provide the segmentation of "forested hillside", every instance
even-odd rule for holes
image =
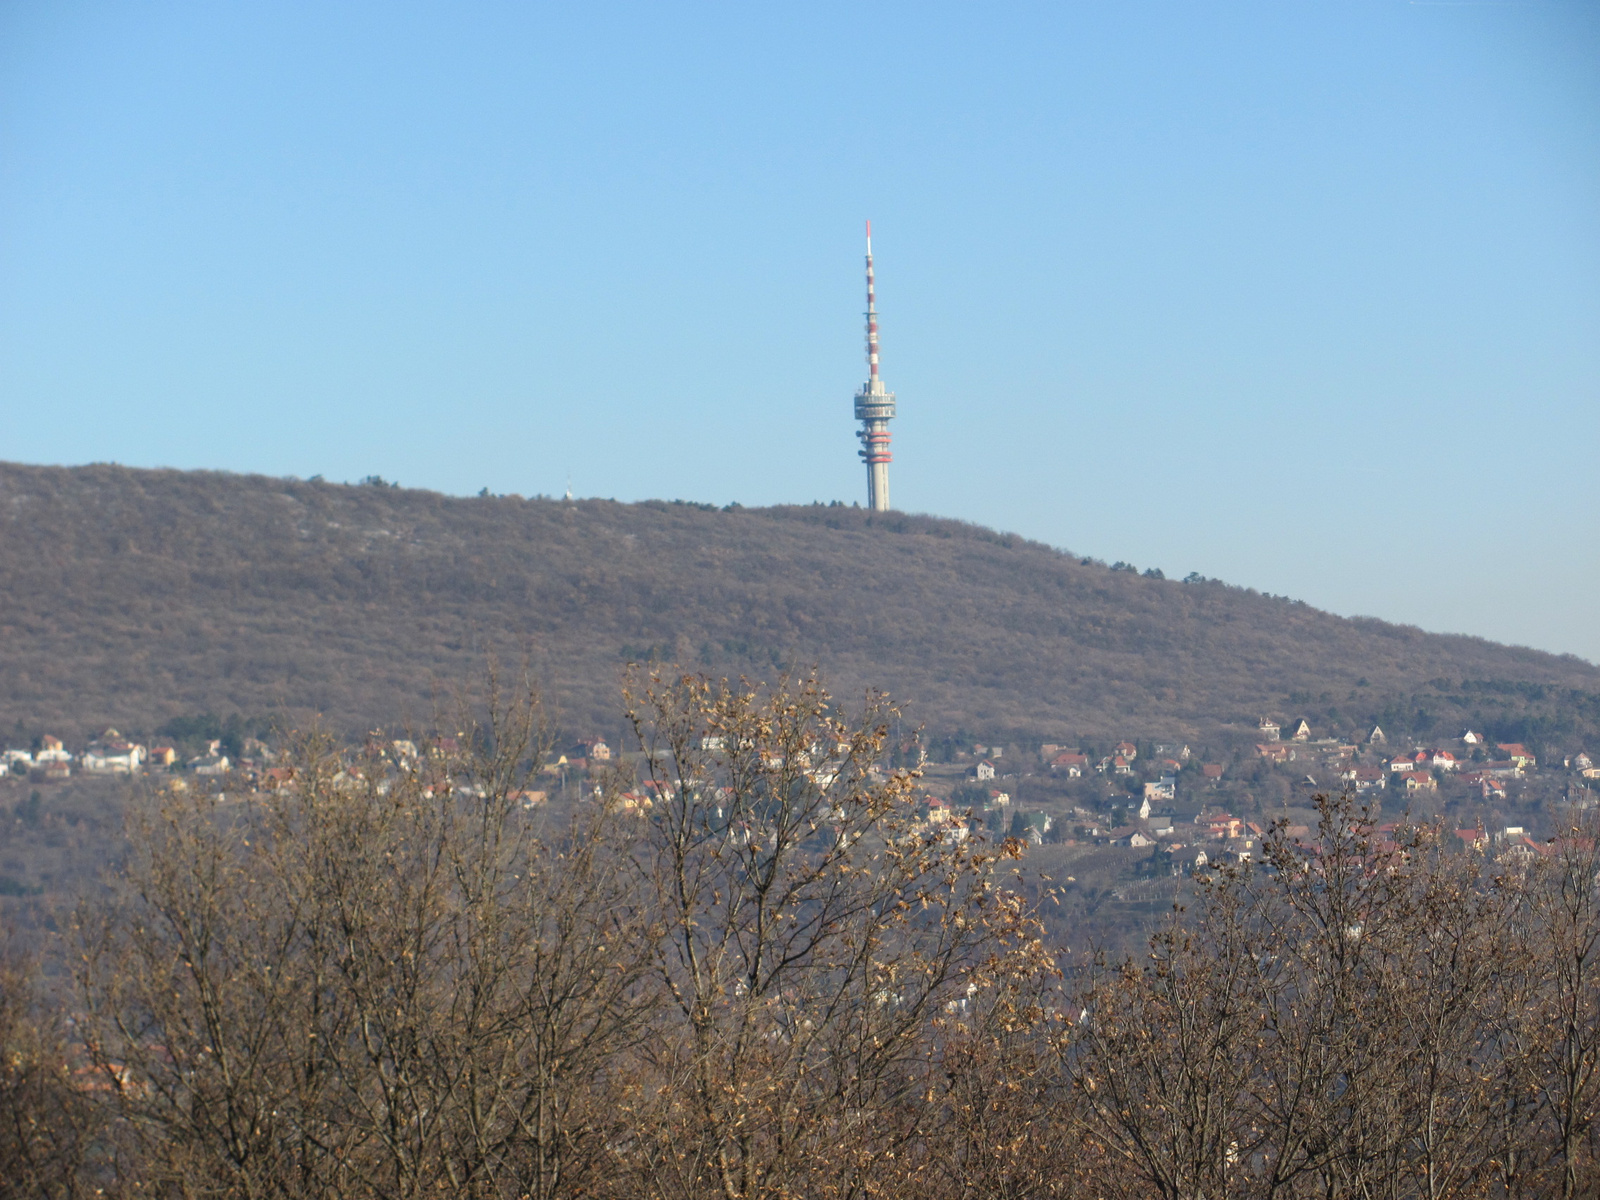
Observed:
[[[1259,714],[1306,715],[1335,731],[1353,732],[1374,719],[1420,734],[1468,720],[1506,734],[1582,737],[1600,721],[1600,670],[1580,660],[1328,613],[1216,582],[1152,579],[1007,535],[946,520],[823,506],[719,510],[684,504],[446,496],[374,483],[355,486],[215,473],[0,465],[0,732],[81,734],[108,726],[147,731],[176,716],[207,712],[296,721],[319,711],[342,730],[430,718],[437,698],[495,654],[504,662],[530,657],[567,729],[609,732],[617,725],[617,678],[628,659],[656,657],[721,674],[773,675],[785,664],[816,664],[841,697],[870,685],[888,689],[931,729],[1050,740],[1116,735],[1245,736]]]

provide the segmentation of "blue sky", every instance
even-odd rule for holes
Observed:
[[[1112,560],[1214,576],[1328,607],[1600,658],[1600,6],[1585,2],[1431,3],[1378,2],[767,5],[11,1],[0,8],[0,459],[47,463],[106,461],[356,480],[369,474],[450,492],[556,493],[770,503],[863,498],[849,402],[862,377],[861,221],[874,219],[886,381],[900,394],[892,478],[896,507],[969,519]]]

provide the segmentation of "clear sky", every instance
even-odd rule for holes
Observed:
[[[45,463],[118,462],[355,480],[370,474],[440,490],[678,498],[749,504],[864,498],[850,403],[862,378],[862,219],[874,219],[886,382],[900,394],[892,482],[896,507],[969,519],[1110,560],[1222,578],[1332,608],[1600,658],[1600,4],[1592,0],[1467,3],[1361,0],[852,4],[215,3],[10,0],[0,7],[0,459]]]

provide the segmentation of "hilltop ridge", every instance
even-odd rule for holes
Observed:
[[[1582,733],[1600,720],[1600,669],[1579,659],[1360,618],[1348,619],[1215,581],[1154,579],[955,520],[827,506],[719,509],[685,503],[454,497],[373,483],[352,485],[206,472],[0,464],[1,730],[141,728],[184,713],[321,714],[343,729],[429,718],[440,695],[481,669],[486,652],[516,662],[527,652],[567,728],[615,729],[619,673],[628,659],[655,658],[717,673],[769,677],[786,665],[818,665],[839,697],[880,686],[908,704],[908,718],[936,728],[1057,741],[1127,732],[1243,736],[1260,713],[1302,710],[1337,730],[1377,720],[1404,726],[1469,719]]]

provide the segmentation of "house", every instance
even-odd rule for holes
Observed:
[[[1206,837],[1216,839],[1227,839],[1241,836],[1243,831],[1243,819],[1224,813],[1205,816],[1196,816],[1195,824],[1204,828]]]
[[[1152,800],[1148,794],[1142,798],[1136,812],[1137,818],[1141,820],[1148,818],[1152,809]]]
[[[1236,836],[1226,840],[1218,857],[1227,859],[1240,864],[1248,863],[1252,858],[1255,851],[1256,841],[1252,838],[1241,836]]]
[[[1385,734],[1380,725],[1375,725],[1367,737],[1366,741],[1371,744],[1379,744],[1386,743],[1387,739]]]
[[[1088,757],[1082,753],[1072,752],[1058,752],[1049,761],[1049,768],[1052,774],[1062,774],[1069,778],[1080,778],[1088,764]]]
[[[1302,742],[1309,740],[1311,732],[1309,724],[1303,717],[1291,723],[1290,730],[1290,740]]]
[[[996,789],[989,789],[986,810],[995,810],[1002,809],[1010,805],[1011,798],[1008,792]]]
[[[1407,792],[1430,791],[1436,791],[1438,785],[1435,779],[1430,773],[1423,771],[1403,771],[1398,776],[1398,782],[1404,787]]]
[[[1120,755],[1112,759],[1112,770],[1113,774],[1122,775],[1133,775],[1133,769],[1130,761],[1126,758]]]
[[[1522,743],[1497,744],[1496,749],[1519,767],[1530,769],[1536,767],[1536,759],[1526,748]]]
[[[1501,862],[1519,863],[1526,866],[1537,858],[1546,857],[1549,853],[1549,847],[1543,846],[1524,835],[1507,839],[1504,847],[1498,857]]]
[[[1502,801],[1507,799],[1508,791],[1503,780],[1490,777],[1482,777],[1478,782],[1484,801]]]
[[[1384,788],[1388,772],[1379,766],[1361,765],[1349,769],[1344,777],[1358,795]]]
[[[177,753],[174,747],[168,744],[158,744],[148,748],[146,761],[152,766],[161,767],[171,767],[177,758]]]
[[[1224,770],[1222,764],[1208,763],[1201,766],[1201,778],[1208,784],[1214,786],[1221,782]]]
[[[1165,837],[1173,835],[1174,830],[1173,818],[1169,816],[1150,816],[1145,819],[1146,828],[1149,832],[1158,837]]]
[[[1031,844],[1040,845],[1053,826],[1053,820],[1050,815],[1042,811],[1035,811],[1027,814],[1021,814],[1023,835]]]
[[[996,770],[993,762],[986,758],[977,763],[972,769],[972,777],[979,781],[991,780],[995,778]]]
[[[1460,740],[1468,745],[1481,745],[1485,740],[1483,735],[1468,728],[1461,736]]]
[[[579,757],[596,761],[609,761],[612,756],[612,750],[602,738],[592,736],[579,739],[569,752],[569,757]]]
[[[1112,845],[1140,848],[1152,846],[1156,843],[1153,838],[1140,830],[1132,828],[1112,831],[1110,839]]]
[[[41,740],[41,748],[34,756],[35,765],[47,765],[51,763],[70,763],[71,756],[64,748],[61,739],[46,734]]]
[[[41,769],[44,777],[48,781],[57,781],[67,778],[71,775],[71,767],[69,761],[61,759],[52,759],[44,761]]]
[[[1480,828],[1472,829],[1457,829],[1454,836],[1461,840],[1465,848],[1472,850],[1482,850],[1488,845],[1489,839],[1485,831]]]
[[[1256,748],[1259,757],[1275,763],[1282,763],[1294,760],[1297,754],[1291,747],[1277,743],[1257,743]]]
[[[390,749],[397,759],[407,762],[418,758],[418,750],[415,742],[410,739],[393,739],[390,743]]]
[[[1187,744],[1177,743],[1157,743],[1154,748],[1155,755],[1159,757],[1167,757],[1175,759],[1182,763],[1187,762],[1193,753]]]
[[[218,776],[226,774],[231,770],[232,764],[228,755],[212,755],[200,756],[190,761],[189,765],[195,774],[205,776]]]
[[[7,749],[3,756],[4,769],[16,774],[26,774],[28,769],[33,765],[33,757],[30,751],[18,749]]]
[[[295,771],[292,767],[277,766],[268,768],[262,773],[260,784],[263,791],[275,791],[292,786],[295,776]]]
[[[1586,752],[1580,750],[1571,760],[1571,764],[1574,769],[1580,772],[1584,772],[1594,767],[1594,761]]]
[[[91,774],[132,774],[139,769],[139,763],[144,762],[144,746],[129,746],[125,743],[121,746],[106,746],[97,743],[83,751],[83,769]]]
[[[1487,777],[1523,779],[1524,773],[1522,766],[1514,760],[1499,760],[1486,762],[1479,767],[1479,774]]]
[[[1158,781],[1148,782],[1143,785],[1143,797],[1147,804],[1153,801],[1172,801],[1176,799],[1176,778],[1172,776],[1162,776]]]
[[[101,774],[131,774],[141,768],[145,755],[144,746],[128,742],[114,729],[108,729],[98,740],[90,744],[81,757],[83,769],[87,772]]]
[[[1124,741],[1118,743],[1114,748],[1114,756],[1123,758],[1130,763],[1136,759],[1138,754],[1137,747],[1132,743]]]
[[[1416,765],[1411,757],[1406,755],[1399,755],[1388,761],[1388,770],[1394,773],[1400,773],[1415,770]]]
[[[1173,846],[1167,853],[1171,871],[1174,875],[1191,874],[1206,867],[1209,861],[1209,857],[1205,849],[1194,846]]]
[[[949,803],[936,797],[928,796],[925,801],[928,822],[933,825],[942,825],[953,817],[954,813]]]
[[[1259,735],[1267,741],[1274,742],[1280,740],[1280,725],[1265,717],[1259,719],[1258,724]]]
[[[1453,771],[1457,769],[1459,764],[1454,755],[1447,750],[1435,749],[1430,754],[1430,764],[1433,769],[1444,771]]]

